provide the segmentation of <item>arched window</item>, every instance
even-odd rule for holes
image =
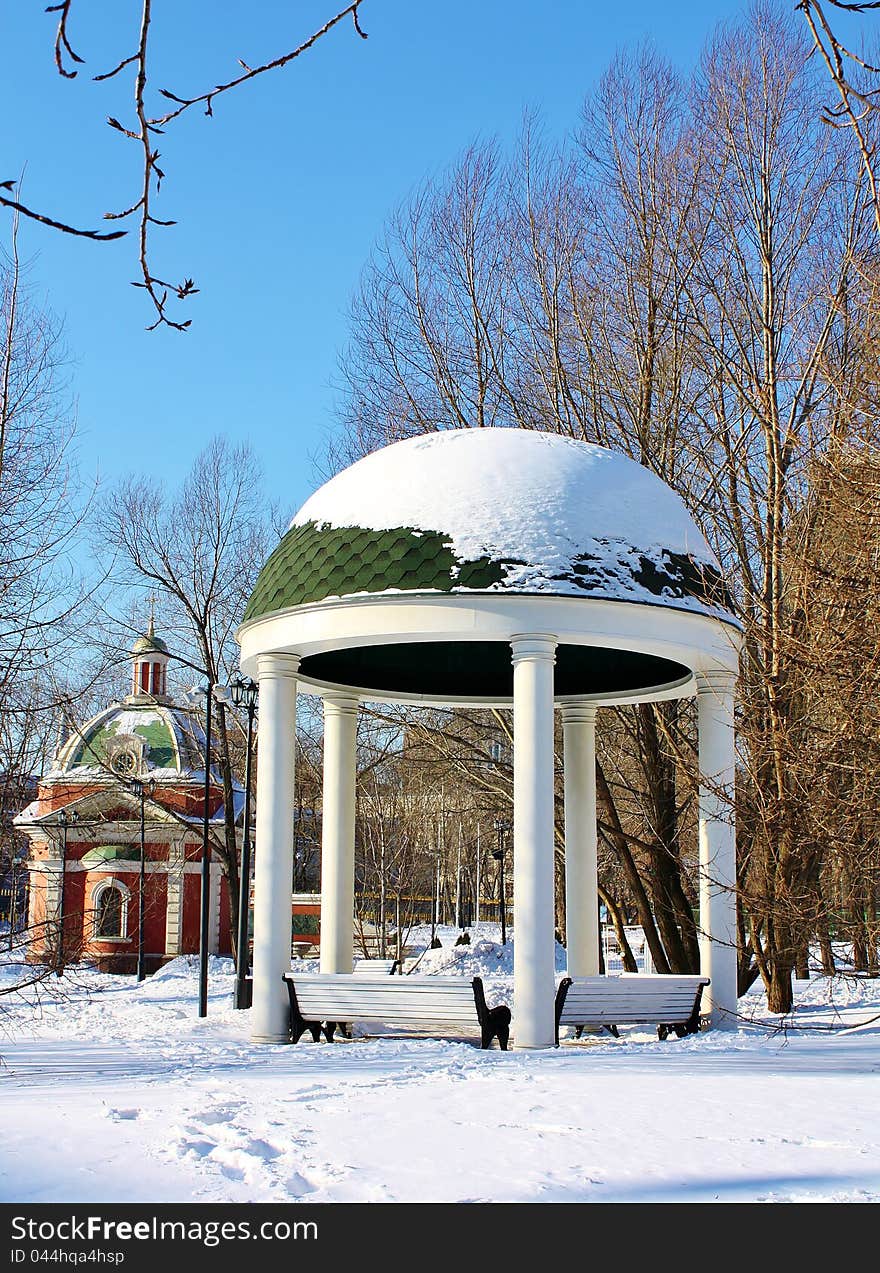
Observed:
[[[122,883],[116,880],[101,881],[92,894],[93,916],[93,935],[95,939],[101,940],[125,938],[127,934],[127,922],[129,891]]]

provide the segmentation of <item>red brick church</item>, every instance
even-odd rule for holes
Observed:
[[[144,788],[144,942],[146,971],[152,971],[171,958],[199,950],[205,763],[205,733],[198,714],[176,705],[167,694],[168,647],[155,633],[152,618],[147,632],[132,647],[132,692],[77,729],[67,722],[62,727],[54,760],[39,782],[36,798],[15,819],[15,827],[28,837],[30,961],[56,964],[84,959],[106,971],[131,972],[136,968],[139,935],[141,855],[141,783]],[[216,856],[211,863],[209,946],[211,953],[231,954],[229,897]],[[220,839],[224,818],[221,775],[211,768],[208,824]],[[236,815],[244,801],[243,789],[235,787]]]

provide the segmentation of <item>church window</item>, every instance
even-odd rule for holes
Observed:
[[[99,939],[126,937],[127,920],[126,891],[116,883],[109,882],[98,886],[93,896],[94,916],[94,936]]]
[[[133,751],[123,750],[116,754],[112,762],[113,769],[119,774],[124,777],[128,777],[135,773],[138,766],[138,761],[137,757]]]

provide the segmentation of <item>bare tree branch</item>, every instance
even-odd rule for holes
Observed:
[[[156,217],[152,201],[159,195],[164,175],[155,141],[173,121],[194,105],[203,104],[206,116],[212,116],[214,98],[238,88],[265,73],[285,67],[307,51],[347,17],[351,17],[356,35],[364,41],[367,37],[359,22],[359,8],[366,0],[353,0],[293,49],[252,68],[242,58],[237,59],[244,73],[194,97],[186,97],[167,89],[158,90],[160,96],[177,105],[164,113],[151,111],[147,103],[153,11],[152,0],[141,0],[141,10],[134,51],[120,59],[112,69],[92,77],[93,82],[106,83],[131,68],[136,126],[129,127],[113,116],[106,117],[108,126],[139,146],[141,153],[141,186],[138,198],[123,209],[104,213],[105,219],[118,221],[138,215],[137,255],[140,278],[133,284],[146,292],[156,316],[148,331],[163,326],[182,332],[189,328],[192,319],[178,320],[169,313],[170,301],[183,302],[199,292],[192,278],[186,277],[174,284],[161,276],[152,265],[152,229],[176,225],[175,219]],[[69,32],[75,0],[64,0],[46,7],[46,12],[59,15],[54,46],[54,58],[58,73],[66,80],[76,79],[85,59],[74,49]],[[96,241],[109,241],[121,238],[128,232],[122,229],[105,232],[80,229],[64,221],[35,210],[1,193],[14,188],[14,182],[0,182],[0,205],[55,230]]]

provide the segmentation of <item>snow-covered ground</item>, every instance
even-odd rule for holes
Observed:
[[[197,961],[181,958],[144,983],[78,969],[34,995],[0,997],[0,1106],[4,1150],[0,1164],[0,1202],[341,1201],[880,1201],[880,982],[846,977],[797,983],[797,1010],[783,1023],[767,1014],[758,989],[741,1000],[742,1028],[660,1043],[644,1028],[623,1029],[621,1040],[595,1036],[542,1053],[481,1051],[471,1041],[389,1036],[293,1047],[257,1047],[248,1042],[248,1012],[233,1011],[231,962],[211,960],[209,1017],[197,1017]],[[441,930],[444,947],[425,954],[418,972],[484,976],[495,998],[509,986],[511,947],[501,949],[488,925],[469,947],[454,947],[454,930]]]

